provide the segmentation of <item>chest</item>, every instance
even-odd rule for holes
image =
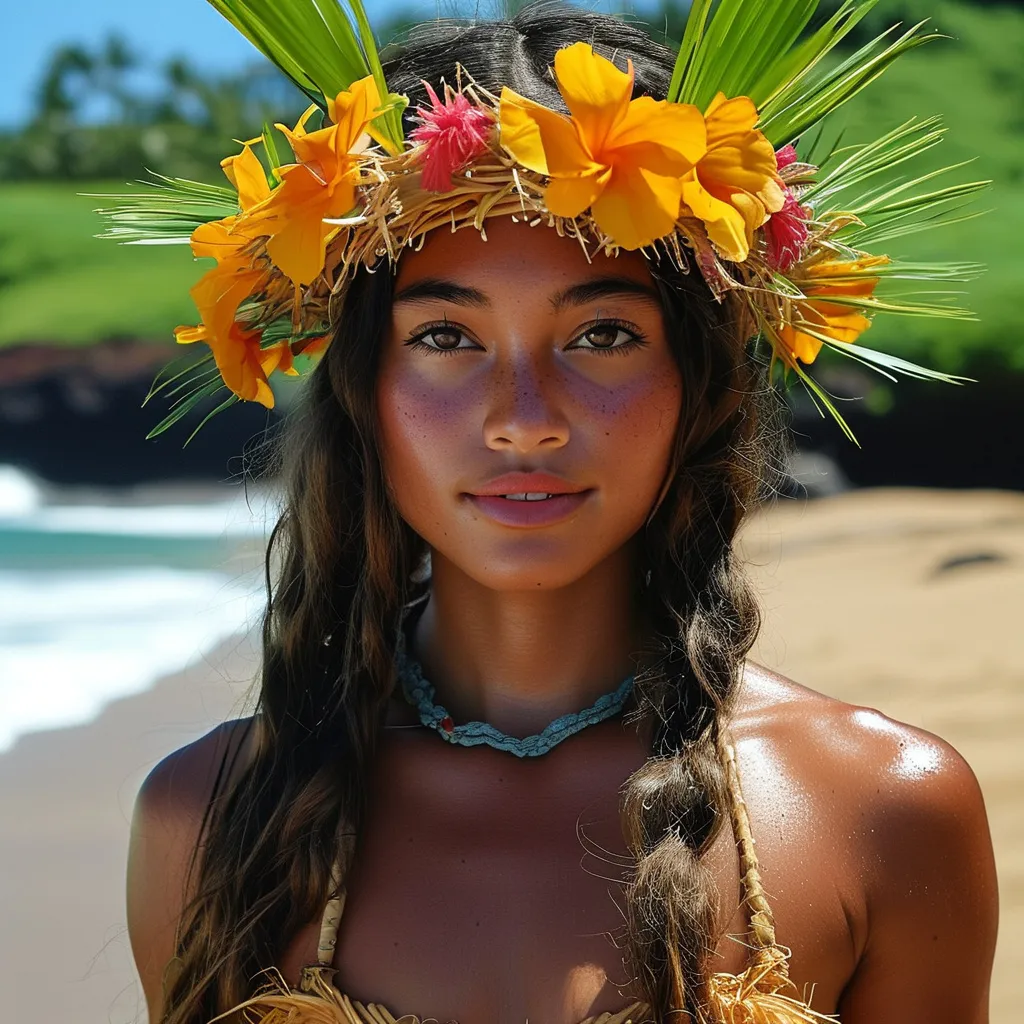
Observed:
[[[645,757],[642,747],[622,737],[619,725],[602,737],[598,729],[563,751],[525,764],[488,749],[452,750],[429,735],[405,739],[383,757],[374,782],[371,812],[351,874],[335,960],[338,986],[354,998],[385,1003],[395,1014],[414,1013],[425,1019],[517,1024],[527,1021],[574,1024],[596,1013],[618,1010],[637,997],[623,959],[624,889],[632,863],[624,845],[619,818],[620,790]],[[727,821],[706,860],[719,889],[721,939],[714,969],[739,973],[745,965],[746,948],[729,935],[742,938],[746,927],[735,844]],[[315,950],[317,926],[314,922],[296,941],[282,966],[292,978]],[[774,883],[793,886],[786,873],[775,872]],[[810,935],[816,929],[795,919],[793,925]]]

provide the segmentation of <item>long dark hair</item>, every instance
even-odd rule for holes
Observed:
[[[401,520],[388,494],[377,445],[374,394],[380,341],[389,318],[394,276],[383,266],[378,273],[357,273],[346,295],[333,342],[309,381],[300,411],[291,420],[278,457],[288,499],[269,546],[263,668],[253,756],[233,789],[215,794],[191,881],[194,894],[179,928],[178,969],[167,993],[165,1024],[203,1024],[249,997],[261,971],[273,965],[301,926],[318,916],[331,888],[331,867],[345,836],[357,838],[366,814],[369,776],[393,684],[393,648],[399,616],[425,545]],[[744,342],[749,330],[729,303],[715,303],[698,275],[652,262],[672,347],[682,371],[684,398],[669,486],[646,528],[639,591],[660,645],[638,687],[639,707],[654,723],[651,757],[624,787],[621,825],[636,865],[625,891],[628,957],[637,995],[650,1002],[655,1020],[702,1006],[717,905],[716,889],[701,859],[720,827],[725,800],[719,745],[743,661],[758,630],[757,608],[733,558],[732,543],[741,520],[756,501],[764,467],[772,465],[771,426],[760,414],[764,376]],[[485,88],[497,92],[503,84],[552,107],[562,104],[549,70],[558,47],[584,39],[605,55],[635,63],[635,95],[665,96],[675,56],[638,29],[608,16],[548,5],[527,9],[508,21],[420,30],[386,69],[390,87],[424,103],[422,81],[454,80],[456,59]]]

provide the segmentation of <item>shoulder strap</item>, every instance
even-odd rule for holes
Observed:
[[[347,897],[347,891],[343,883],[343,874],[344,868],[343,859],[340,855],[334,863],[332,870],[331,895],[326,904],[323,912],[317,948],[317,957],[319,965],[325,967],[331,966],[334,956],[339,928]]]
[[[744,902],[750,910],[749,925],[749,939],[752,946],[759,951],[777,946],[774,918],[764,891],[747,809],[742,793],[739,772],[731,736],[727,735],[723,737],[723,758],[727,781],[734,835],[738,849],[740,861],[741,882]]]
[[[332,867],[330,895],[324,907],[316,952],[318,962],[303,966],[299,989],[305,992],[315,991],[318,984],[329,983],[334,971],[332,965],[336,947],[339,928],[346,902],[347,892],[345,881],[354,850],[354,837],[346,834],[339,839],[337,856]]]

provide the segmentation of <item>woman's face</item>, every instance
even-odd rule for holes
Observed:
[[[385,341],[376,391],[384,468],[400,514],[435,553],[484,586],[498,590],[562,587],[579,580],[623,547],[642,526],[659,495],[667,472],[681,403],[681,376],[666,339],[661,309],[643,256],[631,252],[588,262],[578,243],[547,229],[496,217],[487,223],[487,241],[474,230],[432,232],[421,250],[401,256],[391,322]]]

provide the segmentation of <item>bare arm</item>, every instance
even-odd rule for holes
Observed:
[[[874,712],[861,711],[866,758],[872,754],[888,767],[864,801],[860,820],[868,925],[866,942],[855,973],[838,1006],[843,1024],[988,1024],[989,987],[997,927],[997,885],[991,841],[981,790],[968,764],[948,745],[929,734],[893,723]]]
[[[175,955],[176,931],[189,894],[186,890],[190,866],[220,766],[250,732],[248,719],[220,726],[200,739],[168,756],[151,771],[138,794],[133,815],[127,874],[127,911],[129,938],[145,996],[151,1024],[162,1020],[165,972]]]

